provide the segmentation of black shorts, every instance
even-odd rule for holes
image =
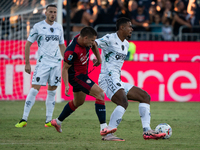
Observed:
[[[77,92],[81,91],[87,94],[89,94],[89,92],[91,88],[95,83],[95,82],[91,80],[88,76],[89,75],[81,74],[77,76],[72,79],[73,78],[69,78],[69,82],[73,87],[73,92]]]

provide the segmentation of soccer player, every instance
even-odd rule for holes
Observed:
[[[117,31],[116,33],[108,34],[100,38],[95,40],[98,47],[102,49],[102,59],[101,72],[99,76],[99,85],[104,91],[109,99],[117,105],[117,106],[114,110],[111,115],[109,125],[105,129],[101,130],[111,130],[118,127],[126,110],[128,106],[128,100],[133,100],[139,102],[139,112],[143,128],[143,139],[158,139],[164,137],[166,133],[159,133],[152,130],[150,126],[150,97],[148,93],[138,87],[132,85],[128,83],[125,83],[120,80],[121,73],[121,69],[127,54],[129,46],[128,40],[131,36],[133,30],[131,22],[128,18],[119,18],[116,23],[116,27]],[[118,138],[112,134],[108,134],[102,137],[102,140],[113,141],[124,141],[124,139]]]
[[[46,15],[46,19],[40,22],[36,23],[31,31],[26,43],[25,48],[25,70],[29,75],[31,72],[31,67],[29,59],[31,45],[37,40],[38,46],[38,57],[37,62],[33,76],[32,81],[32,87],[27,97],[25,102],[23,116],[21,120],[14,127],[25,127],[27,124],[28,117],[31,109],[35,102],[35,98],[39,91],[41,86],[45,86],[48,81],[48,86],[46,102],[46,118],[45,127],[52,127],[51,122],[55,104],[56,87],[60,85],[61,77],[61,54],[63,55],[66,48],[65,43],[64,45],[63,29],[61,25],[55,21],[57,13],[57,9],[56,5],[47,5],[45,15]]]
[[[96,98],[95,105],[96,114],[97,114],[100,124],[101,131],[106,127],[107,127],[106,120],[106,114],[104,96],[104,91],[95,83],[88,77],[89,50],[91,48],[93,52],[97,59],[93,62],[95,67],[96,66],[100,65],[102,61],[100,56],[99,51],[95,42],[97,35],[96,31],[91,27],[85,27],[79,32],[81,33],[75,36],[75,37],[67,47],[67,48],[64,54],[64,59],[62,71],[62,76],[65,86],[65,95],[68,96],[69,87],[69,83],[73,86],[73,91],[74,99],[69,102],[66,104],[58,118],[52,120],[51,123],[55,127],[57,131],[61,133],[62,132],[61,125],[62,121],[66,118],[72,113],[80,106],[84,103],[86,95],[90,95]],[[110,133],[116,132],[116,128],[112,128],[111,130],[107,128],[105,129],[108,129],[101,132],[99,133],[102,135],[106,135]]]

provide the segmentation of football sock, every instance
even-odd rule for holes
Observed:
[[[106,112],[105,105],[105,101],[97,99],[96,99],[95,103],[95,107],[96,113],[98,117],[100,124],[106,123]]]
[[[143,131],[146,131],[151,130],[150,123],[151,116],[150,109],[150,105],[146,103],[140,103],[139,106],[139,113],[140,115],[143,128]]]
[[[103,123],[101,124],[100,125],[100,131],[104,129],[106,126],[107,128],[107,123]]]
[[[35,102],[35,98],[39,91],[33,88],[31,88],[28,95],[27,96],[24,107],[24,110],[22,119],[26,120],[27,121],[30,111]]]
[[[122,120],[122,116],[123,116],[126,110],[121,106],[119,104],[114,110],[112,114],[111,115],[109,125],[111,128],[117,128],[117,127],[121,121]]]
[[[68,102],[65,106],[63,110],[58,118],[58,120],[62,121],[72,113],[74,112],[77,107],[74,106],[73,101],[72,99],[72,101]]]
[[[28,122],[26,121],[28,120],[21,119],[19,123],[23,122],[24,121]]]
[[[46,106],[46,123],[50,122],[52,119],[52,117],[55,105],[55,100],[56,90],[52,91],[47,90]]]
[[[62,121],[61,121],[57,118],[56,117],[56,121],[58,125],[61,125]]]

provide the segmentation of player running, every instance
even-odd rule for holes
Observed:
[[[151,129],[150,124],[150,117],[151,119],[150,110],[150,97],[148,93],[140,88],[127,83],[122,82],[120,78],[121,74],[121,69],[127,54],[129,46],[129,42],[127,41],[131,36],[133,30],[132,25],[130,20],[126,18],[119,18],[116,23],[117,33],[108,34],[100,38],[95,40],[98,46],[98,47],[102,49],[102,62],[101,71],[98,82],[99,82],[99,86],[103,89],[109,99],[117,105],[112,114],[111,115],[109,125],[101,131],[107,130],[111,130],[117,128],[120,123],[125,112],[128,106],[128,100],[133,100],[139,102],[139,112],[143,128],[143,137],[146,141],[146,139],[157,139],[165,137],[165,133],[158,133]],[[123,139],[116,137],[112,134],[107,135],[102,137],[102,140],[111,141],[125,141]]]
[[[25,127],[27,124],[27,120],[31,109],[35,102],[35,98],[39,91],[41,86],[45,86],[48,81],[48,86],[46,102],[46,118],[45,127],[52,127],[51,122],[55,104],[55,100],[56,88],[60,85],[61,77],[61,54],[63,54],[66,48],[64,44],[63,30],[62,26],[55,21],[57,13],[57,9],[56,5],[51,4],[46,7],[45,16],[46,14],[46,19],[42,21],[35,24],[32,29],[26,43],[25,48],[25,70],[29,75],[31,72],[31,67],[29,59],[31,45],[37,40],[38,46],[38,57],[37,62],[33,76],[32,81],[32,87],[27,97],[25,102],[23,116],[21,120],[14,127]]]
[[[84,103],[86,95],[87,94],[92,96],[96,98],[95,105],[95,107],[96,113],[99,119],[100,125],[101,130],[102,130],[107,126],[106,121],[106,114],[104,96],[104,91],[88,77],[89,49],[90,51],[90,47],[98,60],[94,62],[94,66],[96,66],[100,65],[102,61],[97,47],[95,41],[97,34],[95,30],[91,27],[86,27],[81,30],[80,34],[77,35],[68,46],[64,54],[64,59],[63,63],[62,76],[65,86],[65,95],[68,96],[69,86],[69,82],[73,87],[73,92],[74,98],[72,101],[68,102],[61,113],[58,118],[52,120],[51,123],[55,127],[57,131],[61,133],[62,132],[61,128],[61,124],[63,120],[69,116],[72,113],[80,106]],[[107,135],[108,133],[112,133],[116,131],[116,128],[108,129],[107,127],[102,133],[101,131],[101,135]]]

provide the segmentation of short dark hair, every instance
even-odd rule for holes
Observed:
[[[119,18],[116,22],[116,30],[118,31],[120,26],[123,24],[128,23],[126,22],[130,22],[132,21],[128,18],[123,17]]]
[[[87,36],[90,37],[97,36],[97,33],[92,27],[88,26],[89,27],[85,27],[80,31],[80,35],[83,37]]]
[[[46,11],[49,7],[53,7],[57,8],[57,6],[53,4],[49,4],[48,6],[47,4]]]

